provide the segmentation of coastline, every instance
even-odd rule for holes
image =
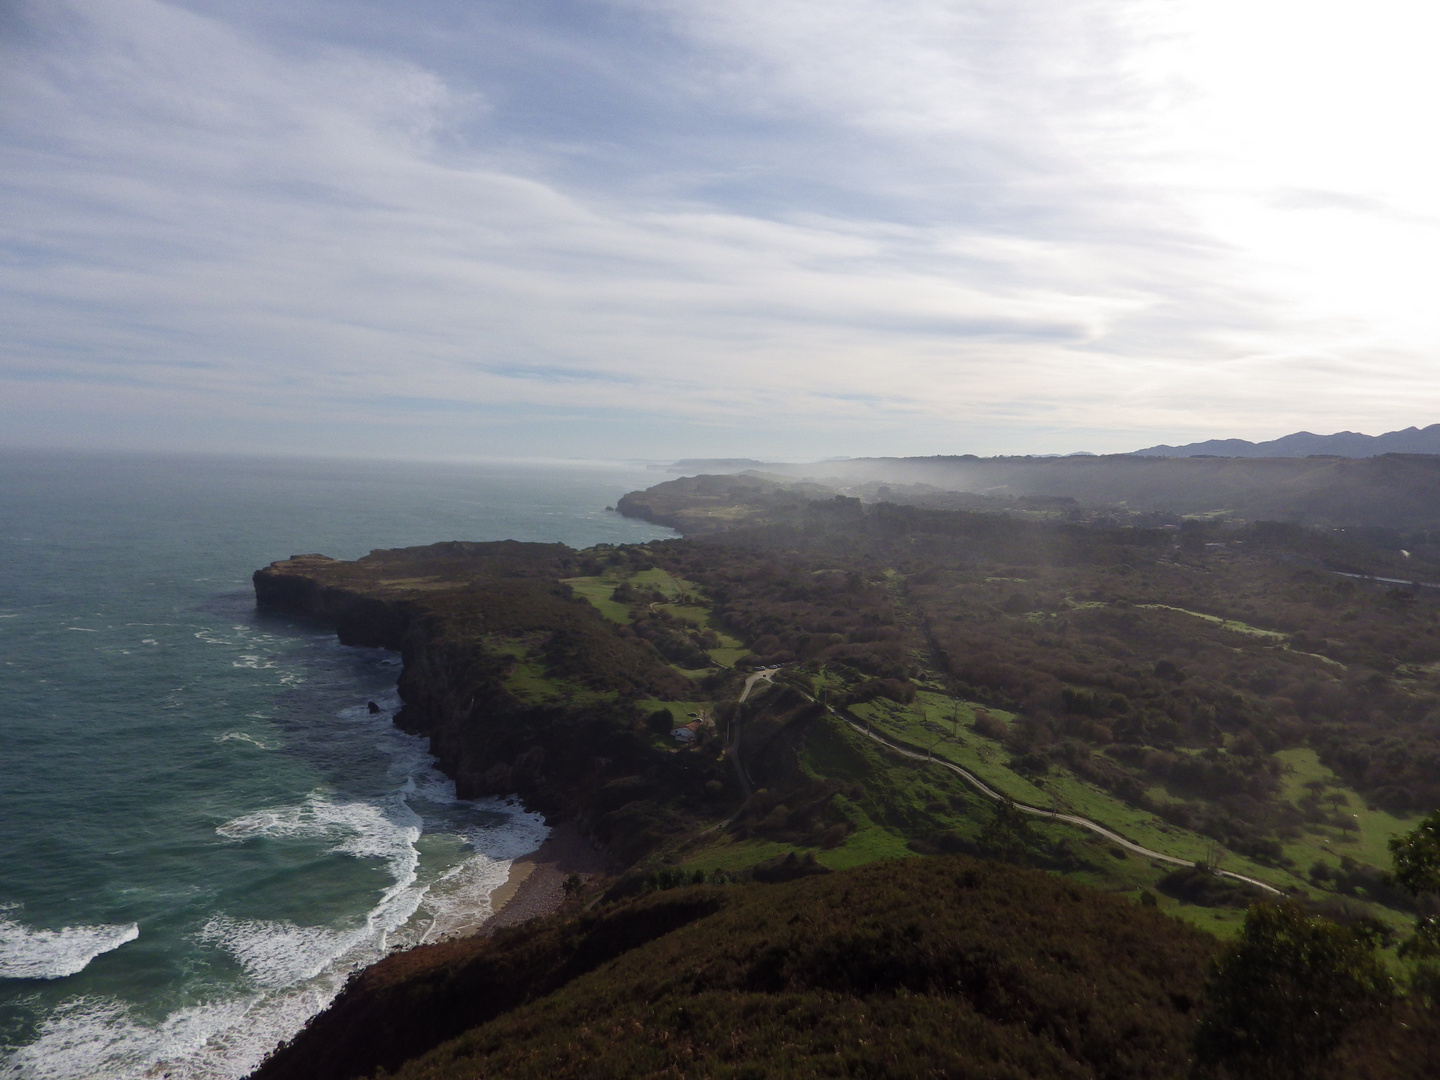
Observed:
[[[552,913],[561,907],[565,899],[564,880],[574,873],[587,882],[608,872],[608,860],[604,853],[593,846],[570,821],[552,826],[550,834],[538,849],[511,862],[506,881],[489,894],[489,914],[454,927],[439,940],[489,934],[502,927],[515,926]]]

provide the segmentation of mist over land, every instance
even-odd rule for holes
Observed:
[[[1082,514],[1158,515],[1173,524],[1186,516],[1228,517],[1244,520],[1274,520],[1307,525],[1423,533],[1440,527],[1440,424],[1373,437],[1348,433],[1322,437],[1301,433],[1262,444],[1245,444],[1232,454],[1234,440],[1213,440],[1186,447],[1158,447],[1122,455],[1035,456],[982,458],[970,455],[838,459],[804,464],[765,463],[744,459],[675,462],[674,470],[745,477],[759,484],[798,484],[874,502],[885,501],[937,508]]]

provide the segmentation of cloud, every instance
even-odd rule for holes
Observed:
[[[665,453],[686,453],[685,431],[811,453],[1074,449],[1067,434],[1110,430],[1114,448],[1195,434],[1257,433],[1256,424],[1364,427],[1354,402],[1378,419],[1438,403],[1419,356],[1427,329],[1386,330],[1366,311],[1307,304],[1304,283],[1256,271],[1249,233],[1272,257],[1295,213],[1352,213],[1371,193],[1265,182],[1254,189],[1214,184],[1218,165],[1188,182],[1174,162],[1212,158],[1176,143],[1166,124],[1201,107],[1204,78],[1172,56],[1179,31],[1149,3],[1003,3],[629,0],[502,5],[274,4],[97,0],[15,6],[0,34],[0,195],[8,209],[0,239],[0,378],[15,430],[149,440],[264,429],[293,448],[329,449],[334,429],[364,424],[376,446],[529,453],[562,435],[580,453],[616,450],[616,425],[637,432],[620,453],[641,453],[665,429]]]

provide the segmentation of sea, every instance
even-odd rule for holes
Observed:
[[[256,611],[250,574],[271,561],[310,551],[351,559],[371,550],[459,539],[625,544],[673,534],[606,510],[622,493],[655,484],[663,475],[633,464],[497,463],[472,465],[0,451],[0,1078],[208,1080],[243,1077],[333,998],[350,974],[394,950],[432,939],[484,912],[513,859],[535,849],[548,832],[544,819],[509,797],[460,801],[420,739],[395,729],[397,654],[342,646],[326,627]]]

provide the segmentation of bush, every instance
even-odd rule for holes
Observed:
[[[1228,946],[1215,963],[1206,989],[1206,1005],[1195,1039],[1198,1074],[1207,1077],[1302,1080],[1311,1076],[1340,1043],[1347,1029],[1384,1011],[1394,996],[1392,982],[1374,952],[1374,942],[1346,928],[1309,914],[1295,902],[1255,904],[1249,911],[1240,938]]]

